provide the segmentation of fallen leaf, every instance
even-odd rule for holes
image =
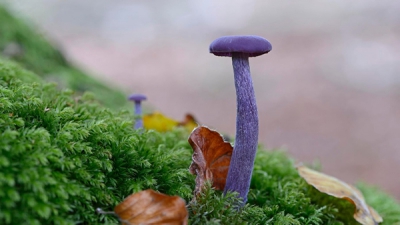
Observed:
[[[188,218],[188,214],[184,200],[177,196],[170,196],[156,192],[150,189],[129,195],[126,199],[114,208],[114,212],[120,219],[122,223],[126,225],[147,224],[181,225],[187,225]]]
[[[225,186],[233,148],[230,143],[224,141],[222,136],[217,132],[203,126],[200,126],[193,130],[188,140],[193,149],[192,163],[190,166],[189,170],[192,174],[197,175],[196,180],[195,195],[199,194],[208,180],[216,190],[223,190]]]
[[[160,132],[164,132],[169,131],[175,128],[180,126],[186,128],[187,131],[190,132],[195,128],[199,125],[198,124],[196,120],[192,114],[187,114],[185,115],[185,119],[181,122],[175,120],[166,116],[159,112],[155,112],[153,113],[144,115],[143,118],[144,129],[151,129],[156,130]]]
[[[171,131],[174,127],[178,126],[179,122],[167,117],[159,112],[155,112],[151,114],[147,114],[143,116],[143,124],[145,129],[151,129],[156,130],[162,132]]]
[[[357,188],[342,181],[334,177],[315,171],[304,166],[298,166],[297,169],[300,176],[306,180],[306,182],[314,187],[319,191],[335,197],[344,199],[350,202],[355,206],[355,210],[354,217],[358,222],[364,225],[375,225],[383,221],[382,217],[371,207],[367,205],[363,196],[361,192]]]
[[[188,131],[189,132],[194,131],[192,130],[196,128],[197,126],[198,128],[198,124],[197,121],[193,115],[188,113],[188,114],[185,115],[185,119],[181,122],[178,123],[178,126],[182,126],[186,128]]]

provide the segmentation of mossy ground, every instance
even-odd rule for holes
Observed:
[[[55,84],[43,82],[38,76],[9,61],[0,60],[0,191],[0,224],[45,224],[51,221],[56,224],[114,224],[118,222],[113,216],[100,216],[94,212],[97,207],[110,210],[131,193],[150,188],[171,195],[178,195],[190,202],[194,188],[194,176],[188,172],[192,151],[187,141],[188,134],[178,129],[164,134],[153,131],[137,131],[132,128],[133,118],[128,111],[113,112],[99,104],[92,94],[76,95],[70,90],[59,90]],[[357,224],[352,217],[353,207],[345,201],[336,199],[318,192],[299,177],[291,159],[282,151],[264,150],[261,146],[257,155],[248,204],[239,213],[231,207],[237,199],[233,195],[223,196],[220,192],[209,189],[195,202],[189,204],[191,224]],[[361,190],[365,193],[367,201],[384,217],[384,224],[400,223],[400,205],[379,190],[362,185]]]
[[[189,203],[190,224],[356,224],[351,215],[354,209],[349,203],[320,193],[305,183],[298,175],[291,160],[284,152],[267,150],[260,147],[257,155],[248,204],[239,213],[231,207],[238,200],[232,195],[225,196],[210,188],[195,202],[191,202],[195,177],[188,172],[192,151],[187,141],[188,134],[179,129],[165,133],[150,131],[136,131],[132,129],[133,118],[128,111],[113,110],[125,104],[125,97],[119,92],[108,88],[69,64],[59,52],[40,36],[0,7],[0,48],[1,52],[10,44],[17,44],[23,51],[19,54],[5,55],[20,65],[0,58],[0,224],[118,224],[115,217],[95,214],[95,207],[110,210],[131,193],[150,188],[171,195],[179,195]],[[389,196],[375,188],[360,184],[360,188],[367,200],[384,218],[384,225],[400,224],[400,205]],[[47,83],[50,79],[58,83]],[[110,110],[103,105],[115,108]],[[87,90],[93,92],[83,94]]]

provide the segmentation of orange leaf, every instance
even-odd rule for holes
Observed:
[[[197,175],[196,182],[195,195],[199,194],[207,181],[211,182],[213,187],[217,190],[223,190],[225,186],[233,148],[230,143],[224,141],[221,135],[217,132],[209,129],[209,128],[201,126],[193,130],[188,140],[194,151],[192,158],[192,163],[189,169],[192,174]]]
[[[114,208],[114,212],[120,219],[122,223],[126,225],[143,224],[153,224],[176,225],[187,225],[188,215],[184,200],[177,196],[170,196],[159,193],[149,189],[128,196],[126,199]]]
[[[193,115],[188,113],[188,114],[185,115],[185,119],[177,125],[185,127],[189,132],[194,131],[192,130],[198,126],[198,124],[194,116]]]
[[[355,210],[354,217],[358,222],[364,225],[374,225],[379,223],[383,221],[383,220],[375,210],[371,207],[367,205],[363,196],[361,192],[357,188],[342,181],[334,177],[315,171],[304,166],[298,166],[297,169],[301,177],[305,179],[307,183],[311,185],[321,192],[322,192],[335,197],[344,199],[350,202],[355,206]]]

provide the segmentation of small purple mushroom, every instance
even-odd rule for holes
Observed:
[[[227,178],[224,193],[231,192],[239,192],[239,197],[243,199],[243,204],[247,203],[247,196],[249,189],[258,142],[258,115],[254,90],[251,77],[248,57],[255,57],[267,53],[273,49],[268,40],[258,36],[224,36],[213,41],[210,46],[210,53],[219,56],[227,56],[232,57],[235,85],[237,97],[237,109],[236,132],[235,143]]]
[[[143,121],[141,115],[142,117],[142,112],[141,101],[146,100],[147,98],[145,95],[141,94],[133,94],[128,97],[128,98],[130,101],[134,101],[135,104],[134,111],[135,109],[134,114],[137,118],[134,126],[134,130],[135,129],[143,128]]]

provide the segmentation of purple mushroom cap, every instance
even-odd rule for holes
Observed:
[[[128,99],[132,101],[142,101],[147,99],[147,97],[145,95],[141,94],[133,94],[129,96]]]
[[[272,46],[269,41],[264,38],[258,36],[250,35],[244,36],[224,36],[217,39],[213,41],[210,45],[209,49],[210,53],[212,53],[217,56],[232,56],[233,53],[242,53],[242,55],[250,57],[255,57],[267,53],[272,50]]]

